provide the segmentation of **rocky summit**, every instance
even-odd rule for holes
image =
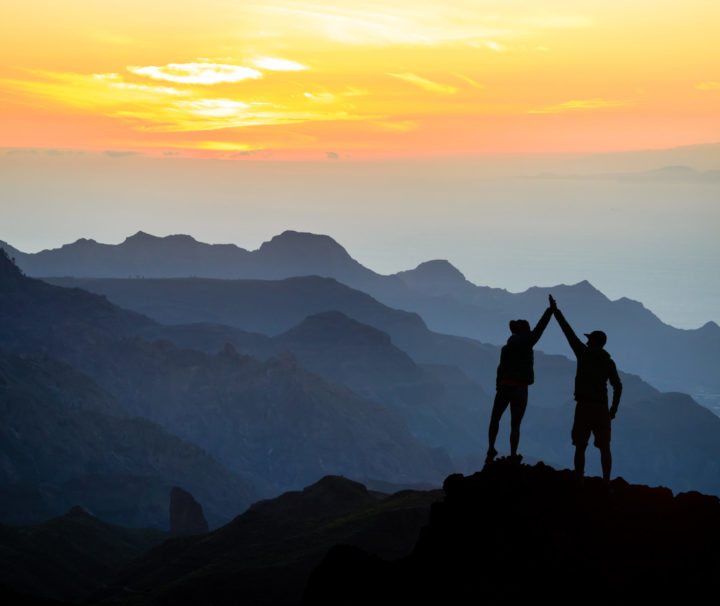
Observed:
[[[717,497],[690,492],[675,495],[667,488],[632,485],[617,477],[608,487],[598,478],[586,478],[583,486],[577,486],[572,471],[557,471],[541,463],[531,467],[500,459],[469,478],[456,474],[445,479],[445,500],[432,506],[429,524],[423,530],[412,555],[392,563],[353,547],[335,547],[312,574],[304,599],[305,604],[481,603],[485,604],[532,603],[538,600],[561,604],[651,603],[656,600],[687,602],[704,595],[717,595],[720,588],[720,503]]]

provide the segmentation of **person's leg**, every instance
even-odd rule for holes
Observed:
[[[520,433],[520,426],[527,407],[528,395],[528,390],[527,386],[519,386],[514,389],[513,397],[510,402],[511,412],[511,429],[510,436],[511,456],[516,457],[519,443]]]
[[[585,457],[585,453],[587,444],[576,444],[574,459],[574,466],[576,475],[578,479],[584,477]]]
[[[574,421],[572,431],[572,442],[575,446],[574,465],[577,483],[582,484],[584,475],[585,461],[585,453],[591,432],[588,421],[588,407],[583,403],[579,401],[576,405]]]
[[[600,448],[603,479],[605,483],[609,483],[611,475],[612,463],[612,457],[609,443],[608,443],[601,446]]]
[[[495,444],[499,428],[499,423],[501,418],[509,403],[509,400],[506,388],[501,386],[497,391],[494,402],[488,431],[488,438],[489,444],[488,453],[488,459],[492,459],[497,453],[495,448]]]
[[[610,481],[612,465],[612,457],[610,448],[611,436],[611,422],[607,405],[597,409],[597,416],[593,428],[593,432],[595,436],[594,444],[600,450],[603,479],[606,484]]]

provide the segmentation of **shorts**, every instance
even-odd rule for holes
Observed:
[[[574,421],[571,435],[572,437],[572,443],[576,446],[586,447],[589,441],[591,432],[594,436],[594,445],[599,448],[610,444],[611,436],[611,422],[610,415],[607,403],[602,403],[586,401],[579,401],[576,405]]]

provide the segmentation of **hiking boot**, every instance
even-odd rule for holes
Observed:
[[[494,447],[490,447],[487,452],[485,463],[488,463],[493,461],[498,452]]]

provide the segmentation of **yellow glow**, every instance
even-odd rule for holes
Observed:
[[[316,156],[330,149],[355,157],[538,151],[609,151],[712,142],[720,139],[720,111],[715,93],[720,87],[716,57],[720,57],[720,3],[703,0],[652,4],[602,0],[493,1],[469,0],[379,2],[375,0],[269,0],[265,2],[126,0],[122,3],[81,0],[4,0],[0,8],[0,146],[127,148],[130,143],[139,149],[192,148],[221,155],[247,145],[267,151],[295,150]],[[222,146],[203,146],[209,130]]]

